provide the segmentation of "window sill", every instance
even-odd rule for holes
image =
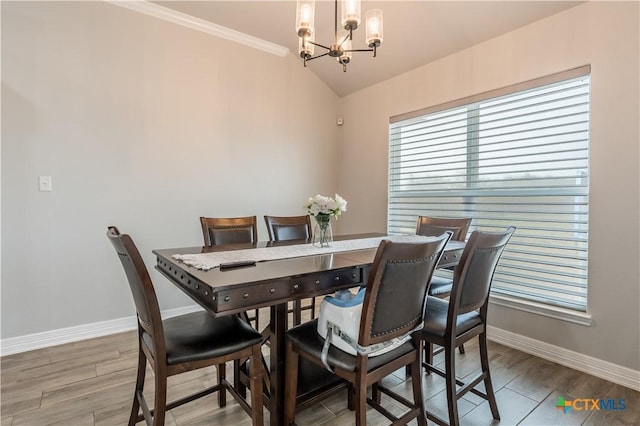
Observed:
[[[592,322],[592,317],[589,313],[580,312],[569,309],[544,304],[531,301],[527,301],[506,296],[500,295],[491,295],[489,300],[492,304],[536,314],[585,326],[590,326]]]

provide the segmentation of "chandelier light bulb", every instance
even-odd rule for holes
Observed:
[[[341,22],[344,29],[351,31],[357,29],[361,19],[361,0],[343,0],[341,3],[341,12],[342,20]]]
[[[299,37],[299,49],[298,49],[300,57],[307,59],[311,58],[314,53],[314,45],[309,41],[313,41],[313,35]]]
[[[366,12],[366,41],[369,47],[371,48],[380,46],[383,40],[383,20],[382,11],[379,9],[372,9]]]
[[[313,32],[314,25],[315,5],[315,0],[297,0],[297,30],[298,36],[302,37],[309,35]]]

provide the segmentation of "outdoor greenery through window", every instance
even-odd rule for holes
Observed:
[[[492,294],[518,298],[586,312],[587,293],[589,158],[589,66],[436,107],[392,118],[390,128],[388,233],[415,233],[417,216],[456,217],[472,217],[471,230],[500,231],[512,225],[518,228],[504,253],[494,278]]]

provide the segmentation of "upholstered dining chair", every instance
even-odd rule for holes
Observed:
[[[417,220],[416,235],[433,236],[441,235],[444,231],[449,231],[453,232],[452,241],[465,241],[472,218],[443,218],[437,217],[419,216]],[[434,275],[429,292],[429,296],[435,296],[444,298],[449,296],[453,283],[452,279],[447,278]]]
[[[265,215],[264,217],[270,241],[304,240],[310,240],[312,236],[311,221],[309,215],[297,216],[271,216]]]
[[[257,223],[256,216],[250,216],[248,217],[218,218],[206,217],[200,217],[205,246],[211,246],[224,244],[253,243],[257,242]]]
[[[436,236],[441,234],[446,231],[451,231],[453,234],[451,240],[456,241],[465,241],[472,218],[451,218],[423,216],[419,216],[417,220],[416,234],[426,236]],[[452,278],[440,276],[436,273],[432,278],[429,295],[441,298],[445,298],[449,297],[453,284]],[[434,354],[432,346],[425,346],[425,358],[431,362]],[[458,349],[461,354],[464,354],[464,347],[462,344]]]
[[[270,241],[310,240],[312,235],[310,215],[296,216],[271,216],[265,215],[264,217],[269,236]],[[293,324],[296,325],[300,324],[302,320],[302,311],[306,310],[310,310],[311,318],[315,318],[315,298],[309,298],[309,305],[303,305],[302,300],[298,299],[293,302]]]
[[[445,378],[449,417],[448,422],[433,414],[427,413],[429,419],[441,425],[457,426],[459,421],[456,401],[469,391],[488,401],[494,419],[500,419],[491,380],[486,335],[488,300],[494,273],[500,258],[516,228],[510,227],[504,232],[493,233],[476,231],[472,233],[464,249],[460,262],[454,270],[454,283],[449,301],[432,296],[428,298],[425,316],[425,325],[421,332],[421,339],[428,345],[436,344],[444,347],[445,361],[445,369],[437,368],[431,360],[423,363],[426,369]],[[455,376],[455,348],[476,337],[479,339],[479,346],[481,371],[470,379],[468,375],[464,383]],[[485,392],[474,388],[483,381]]]
[[[225,218],[211,217],[200,217],[200,221],[204,240],[204,245],[208,247],[220,245],[231,244],[253,243],[257,242],[257,221],[256,216],[249,216],[247,217],[229,217]],[[254,321],[256,329],[260,330],[259,317],[259,311],[257,308],[252,316],[245,315],[246,321]]]
[[[257,233],[257,220],[256,216],[250,216],[246,217],[200,217],[204,241],[204,245],[208,247],[221,245],[234,244],[252,244],[258,242]],[[238,392],[241,397],[245,398],[247,386],[253,388],[250,383],[250,377],[248,372],[248,368],[252,363],[245,360],[234,360],[234,387]],[[260,331],[260,310],[256,309],[250,314],[244,311],[241,315],[247,323],[253,323],[255,329]],[[264,373],[263,377],[266,387],[269,388],[269,377],[266,360],[261,358]],[[262,344],[267,343],[270,335],[268,326],[261,331],[262,340]]]
[[[349,382],[353,388],[357,426],[366,425],[366,407],[367,403],[385,415],[394,417],[397,424],[405,424],[415,418],[421,426],[426,424],[421,382],[421,344],[419,328],[423,326],[425,306],[431,276],[450,237],[448,233],[430,242],[418,243],[399,243],[383,240],[378,247],[367,282],[357,339],[356,355],[352,355],[332,345],[325,346],[325,339],[317,333],[318,319],[309,321],[291,329],[286,334],[285,411],[285,425],[293,424],[295,416],[299,358],[301,357],[318,365],[330,368],[335,375]],[[413,403],[396,394],[379,383],[382,378],[407,365],[412,365]],[[380,405],[379,393],[388,395],[405,405],[410,410],[398,419]],[[368,356],[366,348],[399,338],[411,336],[408,340],[387,352],[376,356]],[[374,385],[372,398],[367,398],[367,388]],[[333,335],[332,339],[339,339],[338,335]]]
[[[226,390],[230,393],[251,416],[254,425],[263,425],[263,392],[251,392],[251,407],[235,390],[225,378],[225,365],[227,361],[250,358],[251,362],[250,380],[252,389],[262,389],[261,335],[248,324],[236,316],[227,316],[215,318],[203,310],[162,320],[154,287],[139,251],[129,235],[120,233],[116,227],[109,226],[107,235],[119,257],[127,277],[136,307],[138,323],[138,345],[139,351],[136,382],[132,407],[128,424],[131,426],[144,419],[148,425],[163,425],[166,411],[217,391],[219,407],[226,406]],[[167,404],[167,377],[209,366],[217,366],[218,384]],[[144,387],[147,362],[153,371],[155,388],[154,408],[150,409],[144,395]]]

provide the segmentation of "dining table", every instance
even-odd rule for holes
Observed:
[[[232,244],[221,246],[168,248],[152,250],[156,257],[156,269],[213,316],[230,315],[265,307],[269,308],[269,334],[268,389],[265,400],[272,425],[281,425],[284,417],[285,353],[285,335],[288,325],[288,302],[300,299],[330,294],[338,290],[366,285],[368,275],[380,240],[399,238],[378,233],[368,233],[338,236],[334,236],[334,247],[315,249],[308,240],[299,240],[245,244]],[[330,376],[326,370],[310,373],[306,381],[302,379],[298,393],[300,404],[311,401],[332,385],[326,378]],[[464,248],[464,242],[449,241],[438,264],[439,268],[453,267],[457,264]]]

